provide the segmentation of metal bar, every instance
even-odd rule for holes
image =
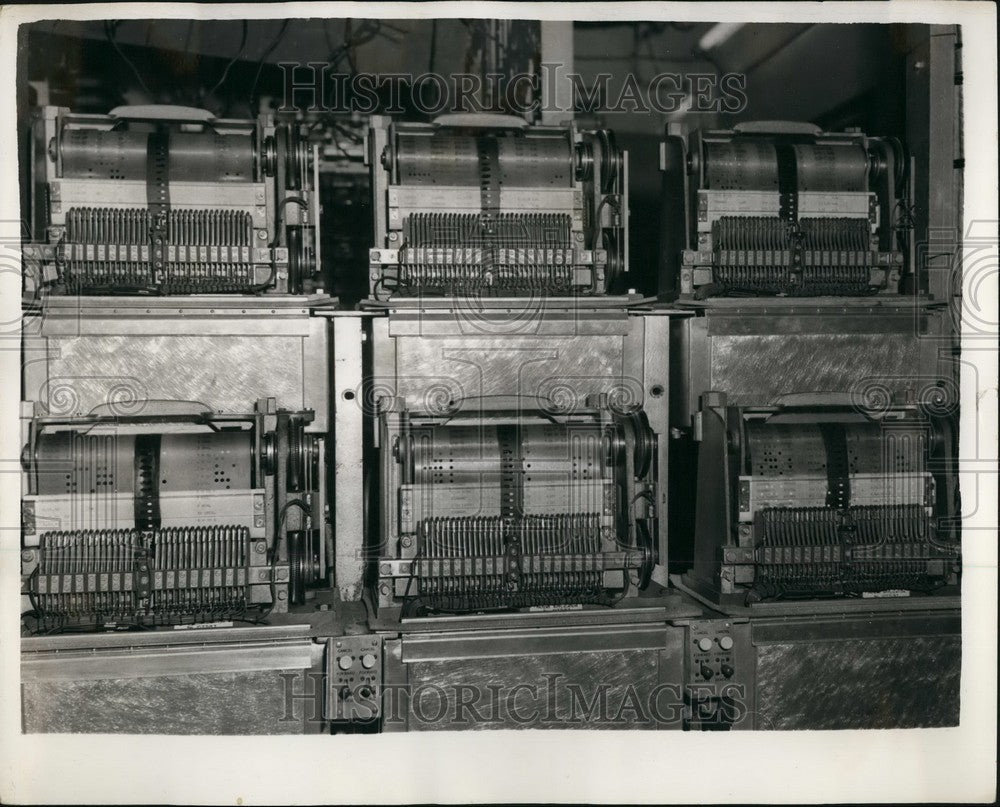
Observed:
[[[583,626],[552,629],[539,629],[496,631],[475,631],[447,634],[421,635],[404,635],[402,641],[402,663],[530,655],[547,655],[574,652],[618,652],[624,650],[645,650],[666,648],[667,630],[665,624],[616,626],[612,629],[602,626]]]
[[[306,669],[312,667],[312,643],[308,641],[247,643],[236,645],[207,645],[195,648],[170,648],[98,651],[94,652],[66,652],[22,655],[22,682],[122,679],[229,672],[239,672],[286,669]]]
[[[245,644],[304,638],[310,636],[310,627],[306,625],[280,625],[221,628],[175,629],[136,633],[100,633],[84,635],[74,635],[27,637],[21,639],[21,654],[40,652],[59,651],[61,658],[64,651],[98,651],[110,648],[131,648],[154,647],[162,649],[173,646],[200,644],[212,645]]]
[[[957,611],[925,614],[864,616],[840,618],[784,619],[778,622],[756,620],[751,623],[753,645],[781,643],[807,643],[839,641],[847,639],[906,638],[921,636],[961,635],[961,616]]]

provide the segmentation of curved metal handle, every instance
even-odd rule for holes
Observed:
[[[212,413],[211,407],[197,401],[190,401],[159,399],[149,399],[142,402],[141,418],[160,418],[160,417],[203,420]],[[109,403],[97,404],[88,415],[95,417],[120,416],[120,411],[128,405]]]
[[[215,116],[208,110],[183,106],[150,104],[152,105],[125,105],[116,107],[108,113],[109,117],[122,121],[166,121],[200,123],[209,124],[215,120]]]
[[[433,125],[441,127],[468,128],[478,128],[525,129],[528,125],[525,120],[517,116],[494,113],[450,113],[436,117],[433,121]]]
[[[734,127],[734,131],[740,134],[776,134],[799,135],[818,135],[823,132],[819,127],[809,123],[792,121],[752,121],[738,124]]]

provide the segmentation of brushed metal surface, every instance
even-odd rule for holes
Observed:
[[[556,400],[562,407],[582,406],[587,395],[619,389],[633,402],[642,400],[641,379],[626,378],[624,371],[624,337],[591,335],[578,337],[522,338],[448,338],[428,339],[400,337],[396,341],[396,393],[418,404],[443,386],[452,396],[469,397],[508,395],[534,396]],[[376,387],[387,382],[392,380],[375,378]]]
[[[940,727],[959,725],[961,642],[960,636],[945,636],[777,643],[758,646],[757,660],[756,703],[756,729],[842,729]]]
[[[293,701],[291,714],[286,714],[283,681],[276,670],[142,678],[44,682],[29,682],[22,685],[23,728],[26,733],[108,733],[189,735],[194,734],[232,735],[237,734],[303,734],[312,704]],[[299,692],[303,685],[299,680],[294,691]]]
[[[727,392],[730,405],[756,405],[772,403],[781,395],[804,392],[861,392],[866,380],[887,384],[892,392],[912,386],[919,364],[919,341],[896,334],[793,334],[740,336],[716,336],[711,338],[711,369],[709,378],[693,376],[690,381],[694,396],[709,389]]]
[[[258,397],[275,397],[280,408],[303,408],[306,404],[305,339],[299,337],[153,336],[96,336],[76,338],[54,338],[49,340],[48,380],[38,389],[26,389],[26,398],[42,401],[52,415],[82,415],[103,404],[111,403],[121,414],[141,414],[147,400],[197,400],[218,413],[245,413],[251,411]]]
[[[651,729],[668,727],[657,716],[670,717],[672,694],[663,690],[654,709],[649,703],[657,699],[656,688],[659,681],[659,654],[655,651],[632,650],[612,652],[587,652],[540,656],[533,655],[466,662],[432,661],[411,664],[407,700],[400,700],[410,731],[513,729]],[[594,705],[595,711],[587,716],[588,705]]]

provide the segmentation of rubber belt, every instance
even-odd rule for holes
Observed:
[[[791,266],[793,282],[801,278],[802,254],[800,233],[798,219],[798,190],[797,159],[794,145],[790,143],[777,143],[775,147],[778,175],[779,205],[779,216],[789,227],[791,247]]]
[[[134,452],[134,517],[136,530],[154,530],[160,527],[159,475],[161,436],[157,435],[141,435],[136,438]]]
[[[826,502],[827,506],[845,510],[850,505],[850,473],[846,437],[846,430],[842,424],[821,424],[819,426],[825,449],[827,473],[827,487]]]
[[[485,136],[476,139],[479,167],[480,189],[480,230],[483,253],[482,271],[484,276],[492,276],[496,262],[495,257],[496,240],[500,207],[499,145],[496,138],[491,136]]]
[[[521,563],[521,545],[516,525],[520,523],[523,512],[523,475],[522,470],[523,460],[516,426],[497,426],[497,438],[500,455],[500,510],[503,523],[503,536],[506,558],[506,586],[508,590],[517,590],[522,570]]]
[[[500,509],[502,518],[520,518],[523,514],[523,487],[522,460],[516,426],[497,426],[497,437],[500,454]]]
[[[794,145],[786,143],[777,143],[775,147],[778,175],[779,205],[779,214],[782,219],[791,224],[797,223],[798,215],[798,191],[797,160]]]
[[[151,227],[151,274],[156,282],[161,282],[166,274],[164,270],[166,266],[166,248],[170,205],[169,190],[169,132],[165,129],[159,129],[148,136],[147,145],[147,166],[146,191]]]

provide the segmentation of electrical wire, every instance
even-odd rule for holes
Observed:
[[[252,83],[249,98],[249,106],[252,111],[256,108],[254,103],[257,87],[265,60],[272,54],[284,37],[290,23],[291,19],[286,19],[275,37],[259,58],[257,68],[254,79]]]
[[[105,22],[105,33],[108,40],[120,57],[129,67],[145,93],[148,97],[153,98],[153,94],[149,89],[135,65],[123,52],[117,41],[117,28],[121,24],[122,20],[110,20]]]
[[[248,34],[248,23],[245,19],[242,23],[242,32],[240,46],[238,52],[229,62],[225,68],[220,79],[206,95],[212,96],[225,82],[231,69],[237,60],[242,57],[246,49]]]
[[[284,220],[284,209],[290,203],[294,203],[299,205],[304,209],[308,209],[308,203],[303,197],[289,196],[281,200],[278,205],[276,211],[276,215],[278,224],[274,240],[268,245],[272,250],[280,243],[281,226]]]
[[[299,507],[307,516],[311,516],[311,511],[305,503],[297,499],[287,501],[279,512],[279,520],[271,550],[270,577],[269,585],[271,596],[271,603],[262,613],[258,624],[268,624],[263,622],[272,612],[277,602],[277,590],[275,582],[276,569],[278,557],[278,544],[288,510],[293,506]]]

